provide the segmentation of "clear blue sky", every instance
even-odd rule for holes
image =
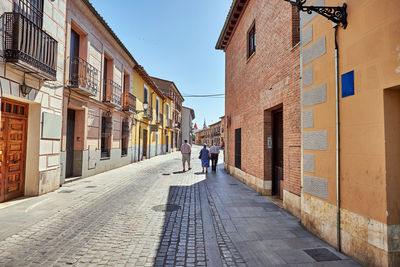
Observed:
[[[99,0],[91,0],[92,3],[136,59],[146,70],[150,75],[174,81],[182,95],[199,94],[213,94],[224,93],[225,83],[225,67],[223,51],[215,50],[215,45],[226,18],[232,0]],[[224,98],[185,98],[184,105],[193,108],[195,112],[197,125],[201,128],[205,119],[208,124],[218,121],[220,116],[224,116]]]

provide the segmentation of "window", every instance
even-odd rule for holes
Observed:
[[[36,25],[41,28],[43,23],[43,0],[14,0],[13,9],[14,12],[19,13],[23,15]]]
[[[169,105],[170,104],[166,103],[166,119],[169,120]]]
[[[102,115],[101,126],[101,158],[109,158],[110,156],[111,134],[112,128],[112,122],[111,117],[103,116]]]
[[[159,119],[159,99],[157,96],[156,101],[156,120],[158,123]]]
[[[144,87],[144,103],[149,103],[148,96],[148,89],[145,85]]]
[[[127,120],[123,120],[122,124],[121,145],[121,156],[123,157],[128,155],[129,137],[129,131],[130,131],[129,127],[129,123]]]
[[[256,39],[255,24],[254,24],[248,33],[248,58],[254,54],[256,50]]]

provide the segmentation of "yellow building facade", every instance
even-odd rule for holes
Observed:
[[[170,135],[169,130],[166,126],[167,122],[166,121],[171,115],[170,107],[167,111],[167,106],[170,106],[171,100],[163,95],[161,91],[156,86],[142,66],[136,65],[133,71],[133,90],[136,97],[136,108],[137,112],[134,118],[135,123],[132,128],[132,137],[131,141],[134,148],[134,161],[139,161],[148,158],[146,159],[171,151],[168,148]]]
[[[342,1],[327,1],[315,0],[309,3],[316,6],[326,5],[339,6],[347,2],[348,24],[346,30],[339,24],[336,36],[339,57],[335,57],[335,30],[332,26],[332,22],[319,15],[302,13],[302,108],[303,146],[301,217],[303,225],[329,243],[337,247],[366,266],[400,266],[400,151],[400,14],[400,0]]]

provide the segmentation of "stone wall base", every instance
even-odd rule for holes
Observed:
[[[341,208],[341,244],[342,252],[355,259],[365,266],[399,266],[400,258],[400,225],[388,225],[346,210]],[[334,247],[337,247],[337,239],[336,206],[317,198],[307,194],[302,194],[302,201],[301,220],[304,227],[324,240]]]
[[[267,196],[271,195],[271,190],[272,182],[270,181],[266,181],[262,180],[243,171],[239,169],[229,165],[226,166],[229,168],[229,173],[236,178],[249,186],[255,190],[259,193],[263,195],[267,195]]]
[[[301,217],[301,197],[290,192],[286,190],[283,190],[283,205],[284,209],[288,210],[290,213],[299,218]]]
[[[55,190],[59,188],[60,186],[60,167],[53,169],[40,172],[39,177],[39,195],[41,195]]]

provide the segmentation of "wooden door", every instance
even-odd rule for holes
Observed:
[[[75,110],[69,109],[67,111],[67,125],[66,146],[66,178],[69,178],[74,176],[73,168],[74,158],[74,150],[75,130]]]
[[[278,111],[273,114],[273,175],[272,194],[278,196],[282,199],[281,192],[281,181],[284,179],[283,174],[283,111]]]
[[[1,165],[0,182],[0,202],[23,196],[24,192],[25,161],[26,157],[27,120],[27,105],[2,98],[1,106],[2,112],[1,117],[0,140],[0,161]]]

